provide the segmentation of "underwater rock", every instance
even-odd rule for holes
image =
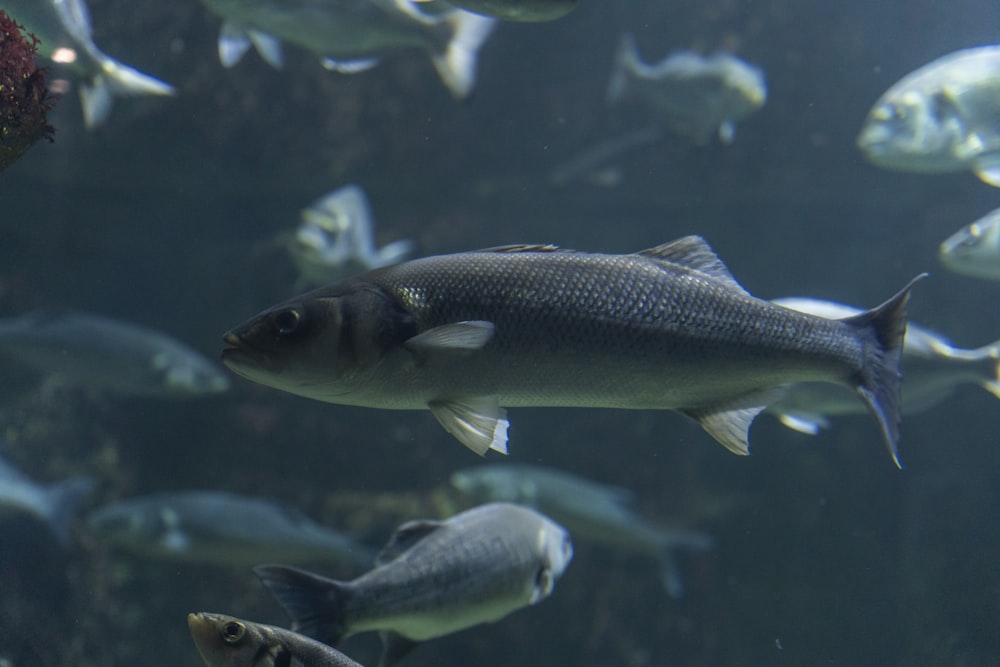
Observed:
[[[21,27],[0,9],[0,172],[15,161],[43,136],[51,141],[54,130],[47,122],[46,115],[53,101],[45,85],[45,71],[37,67],[34,60],[38,40],[32,35],[26,35]]]

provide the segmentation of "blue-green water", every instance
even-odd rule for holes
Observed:
[[[108,53],[179,88],[177,98],[119,100],[106,127],[86,132],[73,90],[55,108],[56,142],[39,145],[0,176],[0,315],[65,305],[163,329],[214,358],[225,330],[294,291],[295,269],[275,236],[295,230],[302,207],[341,184],[360,183],[371,197],[380,242],[413,237],[424,255],[529,241],[607,252],[635,251],[690,233],[703,234],[749,292],[765,298],[804,294],[868,307],[883,301],[919,271],[932,272],[913,292],[910,317],[971,348],[1000,337],[999,285],[950,274],[936,263],[938,242],[997,205],[998,192],[966,173],[927,176],[886,171],[866,163],[853,141],[874,99],[903,75],[952,50],[996,41],[1000,8],[984,0],[803,3],[779,0],[674,3],[583,0],[573,15],[545,25],[502,24],[481,52],[475,95],[462,104],[449,97],[423,54],[403,53],[350,78],[325,71],[306,52],[288,47],[284,70],[273,70],[252,53],[232,71],[219,66],[214,45],[220,21],[196,1],[91,0],[95,41]],[[943,404],[902,421],[901,472],[893,466],[868,416],[846,417],[815,438],[798,435],[763,415],[751,430],[752,457],[735,457],[675,413],[544,409],[511,409],[510,456],[634,489],[645,517],[705,531],[716,537],[715,550],[682,560],[686,597],[671,601],[643,559],[583,544],[551,599],[500,621],[428,643],[406,659],[405,665],[985,665],[998,664],[997,415],[996,398],[969,386]],[[39,376],[6,359],[0,361],[0,429],[9,459],[34,478],[50,481],[83,472],[101,481],[88,506],[154,491],[213,488],[282,499],[335,526],[350,522],[378,545],[400,521],[445,509],[438,500],[451,472],[478,462],[426,413],[383,412],[322,404],[236,379],[228,395],[187,402],[153,402],[43,386]],[[282,625],[282,612],[247,570],[140,559],[105,547],[81,529],[63,552],[27,519],[0,522],[0,657],[14,667],[200,665],[185,625],[185,613],[204,609]],[[679,48],[728,48],[766,70],[770,98],[763,109],[738,125],[734,144],[696,146],[672,135],[613,160],[623,179],[611,188],[578,181],[556,189],[545,181],[549,171],[589,148],[634,129],[628,116],[607,108],[604,97],[615,47],[622,32],[633,31],[650,60]],[[344,645],[363,664],[376,664],[377,641],[367,634]]]

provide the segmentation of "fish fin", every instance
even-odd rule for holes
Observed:
[[[769,405],[782,397],[785,392],[785,387],[777,387],[749,394],[727,404],[705,408],[682,410],[683,413],[698,421],[705,430],[716,440],[732,452],[739,455],[749,455],[748,430],[755,417]]]
[[[50,528],[58,544],[64,547],[69,544],[73,520],[82,501],[85,497],[92,493],[96,486],[95,480],[88,477],[76,477],[58,483],[48,488],[46,493],[47,507],[46,514]]]
[[[985,183],[995,187],[1000,187],[1000,158],[995,157],[985,158],[980,158],[974,162],[974,173]]]
[[[101,125],[109,118],[113,104],[113,96],[103,74],[98,74],[90,83],[82,85],[80,89],[80,99],[83,112],[85,127],[90,130]]]
[[[684,594],[684,586],[681,579],[675,551],[679,549],[686,549],[696,551],[706,551],[714,546],[714,539],[709,535],[695,531],[675,530],[665,530],[662,534],[659,557],[661,582],[670,597],[674,599],[680,599]]]
[[[829,420],[822,415],[815,413],[796,412],[794,413],[782,412],[776,414],[777,418],[785,427],[798,432],[809,435],[817,435],[822,429],[829,428],[830,424]]]
[[[680,572],[675,555],[671,550],[665,550],[661,552],[659,559],[660,571],[660,579],[661,583],[666,590],[670,598],[677,600],[683,597],[685,590],[684,585],[681,579]]]
[[[489,253],[509,253],[532,252],[575,252],[573,251],[560,249],[558,246],[550,244],[512,244],[508,245],[496,246],[477,250],[474,252]]]
[[[634,254],[643,256],[696,270],[723,282],[746,294],[744,289],[731,274],[726,266],[702,237],[695,235],[690,235],[655,247],[642,250]]]
[[[440,77],[453,96],[459,99],[464,99],[470,94],[475,84],[476,68],[479,49],[492,33],[496,24],[495,19],[463,11],[451,11],[444,15],[443,19],[453,31],[443,53],[432,54],[432,62]]]
[[[473,351],[483,348],[495,335],[495,325],[491,322],[474,320],[453,323],[432,328],[410,338],[404,342],[404,346],[411,351],[426,353],[440,351]]]
[[[346,605],[352,593],[350,583],[329,579],[294,567],[267,564],[254,567],[253,571],[293,621],[292,629],[331,646],[336,646],[343,638],[347,630],[344,619]]]
[[[863,365],[856,378],[855,391],[863,400],[878,424],[886,446],[896,466],[902,468],[898,455],[899,426],[901,418],[901,380],[900,363],[906,326],[906,308],[913,284],[927,275],[923,273],[911,280],[903,289],[883,304],[861,314],[840,320],[858,332],[866,343]]]
[[[221,28],[217,46],[220,63],[226,68],[230,68],[236,65],[251,47],[251,42],[247,31],[242,27],[236,24],[224,22]]]
[[[366,71],[375,67],[379,62],[379,58],[372,58],[345,60],[340,60],[329,57],[325,57],[321,59],[321,66],[328,70],[344,74],[354,74]]]
[[[379,633],[383,646],[383,650],[377,667],[392,667],[401,660],[420,644],[420,642],[412,640],[392,631],[381,631]]]
[[[982,355],[982,358],[992,360],[994,364],[992,371],[992,377],[989,379],[985,379],[980,383],[983,388],[988,391],[1000,400],[1000,340],[991,344],[978,348],[975,352]]]
[[[718,127],[718,137],[722,144],[729,145],[733,143],[735,136],[735,124],[731,121],[725,121]]]
[[[373,268],[392,265],[405,260],[413,253],[415,247],[415,243],[407,238],[389,243],[375,251],[374,255],[372,259]]]
[[[507,454],[507,430],[509,426],[505,409],[500,407],[495,397],[482,396],[457,399],[431,401],[428,406],[434,416],[444,428],[464,445],[482,456],[490,449]]]
[[[634,35],[630,33],[624,33],[621,39],[615,56],[614,69],[608,87],[606,97],[608,103],[612,105],[617,104],[624,96],[629,76],[628,74],[640,60],[637,43]]]
[[[256,30],[250,30],[246,31],[248,36],[255,49],[262,59],[276,69],[283,69],[283,56],[282,45],[280,39],[266,33]]]
[[[396,559],[426,537],[441,527],[442,522],[434,520],[425,519],[409,521],[399,526],[394,532],[386,544],[376,557],[375,565],[382,565]]]

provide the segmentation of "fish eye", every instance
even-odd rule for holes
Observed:
[[[241,623],[232,621],[225,624],[222,629],[222,636],[224,641],[229,644],[233,644],[241,640],[245,634],[245,626]]]
[[[272,319],[273,323],[280,335],[287,335],[293,333],[297,328],[301,319],[299,312],[293,308],[289,308],[281,311],[275,314]]]

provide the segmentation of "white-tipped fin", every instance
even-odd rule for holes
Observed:
[[[779,413],[776,415],[778,419],[783,425],[792,430],[808,435],[816,435],[823,429],[829,428],[830,424],[827,418],[819,414],[796,412],[798,413]]]
[[[255,49],[262,59],[276,69],[283,69],[283,55],[281,42],[278,38],[263,32],[256,30],[248,30],[247,34]]]
[[[230,68],[236,65],[250,48],[251,44],[248,32],[241,26],[228,22],[224,22],[221,28],[218,43],[218,51],[220,62],[225,68]]]
[[[483,455],[491,449],[506,454],[507,431],[509,426],[505,409],[499,406],[496,398],[485,396],[432,401],[428,406],[434,416],[444,428],[464,445],[478,454]]]
[[[373,268],[395,264],[405,260],[412,254],[415,244],[410,240],[404,239],[389,243],[377,250],[373,259],[370,263]]]
[[[175,89],[171,86],[106,56],[101,59],[101,73],[97,74],[88,85],[81,86],[80,94],[86,128],[93,128],[102,125],[110,115],[114,97],[149,95],[167,96],[175,94]]]
[[[453,30],[452,36],[444,52],[432,56],[432,61],[440,77],[453,96],[462,100],[470,94],[475,84],[476,70],[479,50],[494,30],[496,23],[494,19],[460,10],[455,10],[447,13],[444,20]]]
[[[370,69],[376,66],[379,62],[378,58],[373,58],[346,60],[339,60],[329,57],[325,57],[321,59],[321,65],[327,70],[345,74],[356,74]]]
[[[975,161],[973,171],[983,182],[995,187],[1000,187],[1000,157],[994,155],[986,156]]]
[[[440,351],[463,351],[468,352],[480,349],[488,343],[493,338],[495,331],[495,326],[492,322],[484,321],[464,321],[433,328],[423,332],[405,341],[404,345],[408,349],[425,353]]]

